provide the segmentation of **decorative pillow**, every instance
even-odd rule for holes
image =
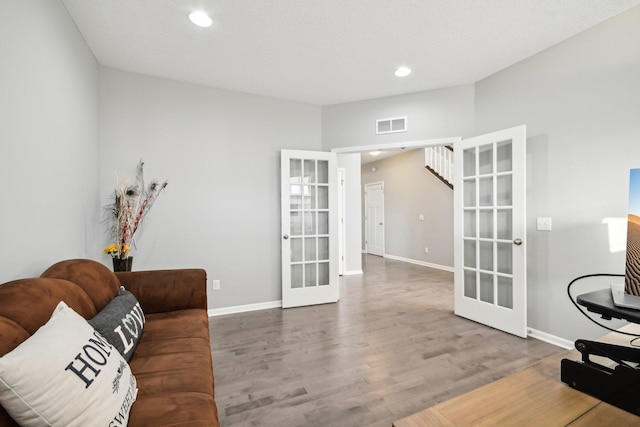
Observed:
[[[125,360],[129,361],[131,358],[143,331],[145,322],[144,314],[139,303],[133,294],[122,287],[118,294],[109,304],[94,317],[88,321],[100,334],[106,338],[109,343],[116,347]]]
[[[118,352],[78,314],[61,301],[54,311],[50,320],[16,348],[0,358],[0,402],[13,418],[22,426],[127,426],[130,409],[137,396],[137,382],[128,365]]]

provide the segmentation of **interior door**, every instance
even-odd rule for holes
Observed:
[[[366,240],[366,252],[373,255],[384,256],[384,183],[373,183],[365,185],[366,214],[365,218]]]
[[[455,271],[454,280],[455,314],[522,337],[526,337],[527,308],[526,297],[526,215],[525,197],[526,183],[526,126],[521,126],[464,140],[454,145],[454,243]]]
[[[282,303],[284,308],[335,302],[339,298],[338,269],[338,231],[337,162],[335,153],[288,150],[281,150],[281,171],[282,267]]]

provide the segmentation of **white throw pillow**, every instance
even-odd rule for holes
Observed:
[[[50,320],[19,346],[0,358],[0,402],[14,419],[22,426],[126,426],[129,418],[129,411],[137,395],[136,380],[129,367],[116,348],[111,345],[78,314],[61,301],[54,311]]]

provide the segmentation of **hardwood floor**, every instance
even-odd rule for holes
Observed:
[[[561,348],[533,339],[521,339],[453,315],[453,273],[368,255],[363,258],[364,276],[342,276],[339,303],[290,309],[272,309],[210,318],[217,403],[222,427],[251,426],[293,427],[298,426],[359,426],[390,427],[393,421],[530,366],[548,356],[562,352]]]

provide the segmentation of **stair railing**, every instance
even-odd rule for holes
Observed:
[[[437,146],[433,147],[425,147],[425,167],[429,170],[444,183],[452,189],[453,189],[453,148],[450,146]]]

